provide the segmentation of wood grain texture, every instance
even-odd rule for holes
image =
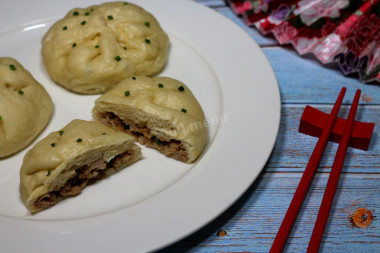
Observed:
[[[264,173],[236,203],[219,217],[197,232],[182,241],[162,250],[162,252],[268,252],[283,218],[300,179],[301,173],[289,173],[285,174],[277,173]],[[377,218],[366,228],[358,228],[353,226],[350,218],[357,208],[364,207],[373,211],[375,216],[380,208],[380,175],[366,175],[344,174],[341,178],[331,214],[321,248],[322,252],[380,252],[380,226]],[[318,173],[315,178],[289,238],[284,252],[305,252],[308,244],[328,177],[327,173]],[[218,236],[219,229],[226,231],[227,236]]]
[[[291,48],[283,47],[275,47],[273,48],[262,48],[269,61],[276,75],[280,88],[282,103],[287,104],[332,104],[338,95],[341,87],[346,86],[347,90],[343,104],[351,104],[355,93],[356,89],[362,89],[362,97],[360,104],[380,105],[380,92],[379,85],[363,84],[355,76],[351,77],[345,77],[341,72],[334,64],[328,65],[323,65],[316,60],[313,56],[301,56]]]

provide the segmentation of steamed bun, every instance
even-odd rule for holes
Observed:
[[[20,63],[14,59],[4,57],[0,59],[0,157],[5,157],[17,152],[29,144],[42,130],[46,125],[50,118],[53,110],[53,104],[49,95],[46,91]]]
[[[54,24],[42,38],[42,59],[49,75],[54,81],[68,89],[78,93],[87,94],[95,94],[104,93],[126,78],[135,75],[141,75],[152,76],[160,72],[166,63],[169,45],[169,39],[154,16],[140,7],[126,2],[109,2],[97,5],[82,9],[78,8],[69,11],[65,17]]]
[[[93,109],[93,118],[98,121],[112,128],[129,134],[135,137],[135,140],[144,145],[158,150],[167,156],[186,163],[193,163],[200,155],[203,151],[208,140],[208,136],[204,113],[201,106],[192,92],[185,84],[178,80],[168,77],[157,77],[153,78],[142,76],[136,76],[122,81],[116,87],[104,94],[95,101],[95,105]]]

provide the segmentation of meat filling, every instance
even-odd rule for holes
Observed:
[[[123,164],[127,164],[130,159],[132,158],[133,154],[131,151],[127,151],[114,157],[111,161],[107,163],[103,159],[99,159],[93,162],[89,165],[86,165],[75,169],[76,174],[66,182],[64,186],[60,188],[54,190],[38,198],[34,204],[36,208],[43,209],[47,208],[55,204],[58,200],[58,196],[66,197],[78,195],[87,184],[92,182],[98,179],[104,178],[105,174],[105,170],[112,168],[120,168]]]
[[[164,140],[156,136],[152,135],[150,129],[145,126],[140,126],[129,120],[121,120],[118,116],[111,112],[105,112],[100,117],[103,124],[104,124],[120,131],[123,131],[135,137],[135,140],[144,145],[149,147],[153,147],[157,149],[161,152],[168,156],[181,161],[186,162],[188,159],[187,153],[181,142],[173,139],[169,140]]]

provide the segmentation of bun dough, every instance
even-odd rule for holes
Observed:
[[[51,98],[42,85],[38,83],[26,69],[17,61],[11,58],[0,58],[0,157],[6,157],[22,149],[30,143],[42,130],[46,125],[50,118],[53,110],[53,104]]]
[[[146,145],[157,149],[168,156],[184,162],[190,163],[194,162],[204,149],[207,141],[207,129],[204,124],[205,120],[204,114],[200,105],[188,87],[180,81],[166,77],[160,77],[152,78],[141,76],[127,79],[118,84],[115,88],[106,93],[96,100],[93,110],[93,116],[95,120],[99,121],[108,126],[128,133],[134,136],[136,141]]]
[[[89,181],[109,176],[120,170],[124,167],[138,160],[141,156],[141,148],[136,145],[132,137],[124,133],[115,131],[97,122],[92,122],[80,120],[74,120],[61,130],[50,134],[39,142],[30,150],[25,155],[22,166],[20,170],[20,187],[21,199],[32,214],[33,213],[49,207],[53,205],[63,197],[72,196],[79,194]]]
[[[111,88],[124,79],[133,75],[144,75],[151,76],[160,72],[166,62],[169,44],[168,37],[159,24],[155,17],[143,9],[131,3],[119,2],[109,2],[92,6],[82,9],[77,8],[69,11],[67,15],[52,26],[42,39],[42,56],[45,67],[52,79],[66,88],[78,93],[89,94],[96,94],[103,93]]]

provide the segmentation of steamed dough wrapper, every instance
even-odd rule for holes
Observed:
[[[135,140],[149,147],[153,147],[168,156],[184,162],[190,163],[194,162],[204,149],[207,141],[207,129],[204,124],[205,120],[204,114],[200,105],[188,87],[181,82],[171,78],[165,77],[160,77],[152,78],[141,76],[125,79],[113,89],[106,93],[96,100],[93,115],[94,119],[110,127],[130,134],[135,137]]]
[[[25,155],[20,172],[20,191],[22,200],[30,212],[34,213],[51,206],[63,198],[77,195],[89,182],[107,177],[117,172],[128,165],[140,159],[141,155],[141,148],[136,145],[132,137],[124,133],[112,130],[97,122],[93,122],[80,120],[74,120],[61,130],[50,134],[39,142]]]
[[[54,24],[45,35],[42,40],[42,56],[44,64],[51,78],[59,84],[72,91],[84,94],[95,94],[104,93],[126,78],[135,75],[141,75],[152,76],[160,72],[166,63],[169,44],[169,39],[154,16],[140,7],[130,3],[120,2],[109,2],[82,9],[77,8],[69,11],[65,17]]]
[[[17,61],[11,58],[0,58],[0,157],[5,157],[15,153],[30,144],[35,137],[42,131],[50,119],[53,109],[53,104],[49,95],[42,85],[38,83],[28,71]]]

